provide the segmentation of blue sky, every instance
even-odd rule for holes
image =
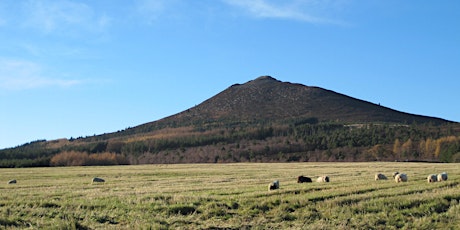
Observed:
[[[333,0],[136,0],[132,1],[114,0],[61,1],[33,0],[1,0],[0,5],[0,148],[12,147],[39,139],[51,140],[112,132],[163,118],[196,105],[236,83],[243,83],[263,75],[271,75],[279,80],[324,88],[402,111],[460,121],[460,108],[457,103],[460,96],[460,1]]]

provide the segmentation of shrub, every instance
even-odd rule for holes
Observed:
[[[52,157],[50,161],[50,166],[77,166],[110,165],[124,165],[129,163],[125,156],[120,154],[110,153],[99,153],[89,154],[85,152],[70,151],[62,152]]]
[[[81,152],[71,151],[67,151],[69,152],[63,152],[56,155],[51,158],[50,163],[51,166],[80,166],[85,165],[86,162],[88,162],[89,157],[87,153]]]

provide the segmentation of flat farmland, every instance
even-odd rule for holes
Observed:
[[[211,229],[420,229],[456,229],[460,224],[460,164],[409,163],[405,162],[374,162],[370,163],[265,163],[149,165],[94,167],[65,167],[0,169],[0,229]],[[330,177],[330,183],[296,183],[299,174],[315,179],[319,176],[326,175]],[[449,177],[447,181],[428,183],[426,179],[429,174],[436,174],[447,171]],[[396,171],[408,174],[408,183],[396,183],[390,175]],[[268,192],[267,185],[274,180],[280,180],[280,189]],[[384,173],[390,179],[378,181],[373,180],[375,173]],[[106,179],[105,183],[92,183],[93,176]],[[17,184],[7,184],[10,179],[17,179]]]

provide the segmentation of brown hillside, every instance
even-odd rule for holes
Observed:
[[[349,123],[364,122],[387,122],[408,124],[417,123],[426,123],[430,122],[436,124],[447,122],[446,120],[430,117],[417,115],[401,112],[351,97],[318,87],[311,87],[300,84],[295,84],[287,82],[282,82],[269,76],[263,76],[243,84],[235,84],[213,97],[194,107],[180,113],[164,119],[160,122],[173,122],[177,124],[184,123],[204,123],[214,121],[235,121],[240,122],[266,120],[277,120],[314,118],[320,121],[329,121]]]

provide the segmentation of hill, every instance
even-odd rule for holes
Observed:
[[[235,84],[213,97],[207,100],[195,107],[173,116],[167,119],[180,123],[187,121],[196,122],[205,122],[217,120],[227,121],[230,120],[235,120],[239,122],[258,120],[282,120],[291,119],[314,118],[321,122],[330,121],[350,123],[375,122],[390,122],[403,124],[422,123],[429,123],[440,124],[448,121],[436,118],[405,113],[371,103],[328,90],[317,87],[311,87],[300,84],[295,84],[287,82],[282,82],[269,76],[263,76],[243,84]]]
[[[171,116],[124,130],[95,136],[48,141],[38,141],[15,148],[0,151],[0,166],[8,167],[17,166],[19,162],[33,162],[28,164],[50,165],[89,164],[186,163],[255,161],[259,162],[286,161],[337,161],[402,160],[411,159],[415,160],[456,161],[460,157],[459,124],[444,119],[406,113],[321,88],[280,81],[269,76],[263,76],[242,84],[233,85],[198,105]],[[70,163],[67,159],[78,158]]]
[[[444,119],[412,114],[399,111],[318,87],[311,87],[300,84],[280,81],[270,76],[262,76],[243,84],[235,84],[198,105],[179,113],[160,120],[144,124],[130,129],[123,134],[142,133],[167,127],[180,127],[192,125],[231,124],[240,124],[268,122],[306,121],[310,122],[333,122],[350,124],[357,123],[368,123],[425,124],[429,123],[437,125],[445,124],[451,122]]]

